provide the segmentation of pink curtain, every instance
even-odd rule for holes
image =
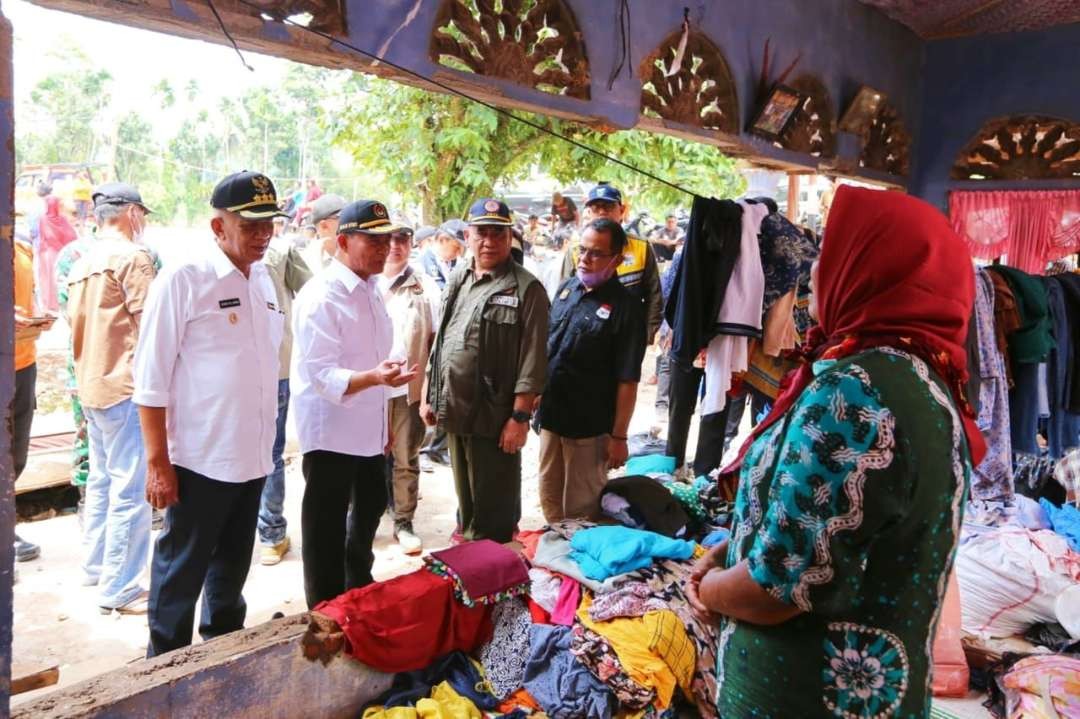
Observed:
[[[1033,274],[1043,274],[1048,263],[1067,255],[1080,251],[1080,190],[1056,191],[955,191],[950,193],[950,216],[953,227],[968,243],[974,257],[987,260],[1006,255],[1007,264]]]

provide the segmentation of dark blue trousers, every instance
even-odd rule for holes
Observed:
[[[182,467],[175,466],[179,484],[179,502],[166,510],[164,528],[156,542],[152,561],[148,619],[150,638],[147,656],[151,657],[192,644],[195,604],[202,592],[203,600],[199,633],[206,640],[243,628],[247,607],[242,595],[251,562],[264,478],[236,483],[213,480]]]

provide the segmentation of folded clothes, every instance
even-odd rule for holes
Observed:
[[[634,475],[657,474],[673,474],[676,469],[676,459],[662,454],[646,454],[628,458],[626,465],[626,473]]]
[[[559,597],[560,588],[563,580],[561,575],[555,574],[540,567],[534,567],[529,570],[529,576],[531,581],[530,590],[530,595],[534,602],[550,614],[554,609]]]
[[[561,626],[533,625],[530,629],[530,651],[525,673],[524,688],[552,719],[609,719],[612,715],[613,696],[607,687],[603,684],[570,653],[572,633],[570,628]]]
[[[341,628],[346,640],[346,653],[376,670],[388,673],[406,672],[423,669],[440,657],[456,650],[472,652],[488,639],[491,633],[490,606],[467,607],[455,600],[453,582],[423,569],[411,573],[351,590],[314,608],[315,612],[333,619]]]
[[[474,661],[461,652],[453,652],[442,657],[423,669],[396,674],[390,689],[368,706],[385,708],[418,706],[420,701],[429,697],[438,698],[434,692],[441,683],[454,694],[442,690],[443,697],[464,699],[475,708],[494,711],[500,702],[486,687],[483,674]],[[366,711],[364,717],[370,717]]]
[[[581,584],[572,578],[565,578],[561,583],[559,596],[555,607],[551,613],[551,623],[566,626],[572,626],[581,598]]]
[[[644,528],[671,537],[680,537],[685,534],[691,521],[681,503],[663,483],[650,477],[641,475],[631,475],[612,479],[606,484],[602,492],[601,505],[608,495],[615,494],[626,500],[629,506],[625,511],[633,518],[640,517],[644,523]]]
[[[555,531],[551,531],[542,536],[537,546],[537,550],[532,562],[536,566],[570,577],[592,591],[602,593],[613,591],[621,584],[632,579],[631,575],[613,576],[603,581],[597,581],[586,576],[579,565],[571,558],[572,547],[570,541]],[[581,529],[574,532],[576,534],[587,530]]]
[[[595,581],[602,581],[614,576],[626,574],[651,565],[656,558],[673,559],[688,559],[693,556],[695,548],[693,543],[666,537],[656,533],[619,526],[602,526],[579,531],[570,541],[571,552],[570,559],[578,565],[585,576]]]
[[[529,651],[529,631],[532,621],[526,602],[517,597],[496,605],[493,611],[493,621],[494,627],[492,639],[480,648],[477,656],[484,670],[484,674],[494,696],[501,700],[507,699],[523,685],[525,666]]]
[[[433,553],[424,559],[426,564],[433,573],[451,577],[459,587],[459,598],[467,607],[474,603],[491,604],[527,591],[529,580],[527,567],[517,553],[491,540],[484,539],[463,544]]]
[[[478,709],[476,705],[461,695],[447,682],[442,682],[431,690],[430,697],[426,696],[417,700],[414,705],[389,707],[376,706],[370,707],[362,714],[363,719],[484,719],[484,713]]]
[[[631,582],[613,592],[597,596],[589,607],[589,617],[596,622],[602,622],[621,617],[640,617],[652,611],[658,611],[668,609],[668,605],[666,601],[653,593],[649,586],[642,582]]]

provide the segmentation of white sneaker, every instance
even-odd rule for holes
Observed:
[[[422,541],[413,531],[411,522],[403,522],[395,525],[394,537],[406,555],[419,555],[423,550],[423,545]]]

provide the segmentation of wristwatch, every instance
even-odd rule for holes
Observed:
[[[511,416],[512,420],[519,423],[529,423],[532,417],[531,413],[523,411],[518,410],[513,412]]]

